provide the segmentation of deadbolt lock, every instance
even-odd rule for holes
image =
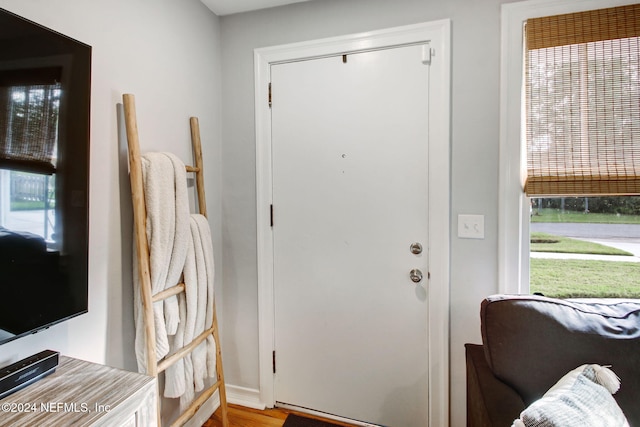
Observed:
[[[421,254],[423,250],[423,248],[421,244],[417,242],[416,242],[412,244],[411,243],[410,250],[412,254]]]

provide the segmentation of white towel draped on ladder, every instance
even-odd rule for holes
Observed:
[[[142,156],[143,182],[147,215],[146,231],[149,245],[152,295],[176,285],[184,272],[185,292],[179,295],[154,304],[154,317],[156,329],[156,353],[159,361],[172,350],[180,348],[189,343],[212,324],[214,291],[213,292],[214,270],[212,239],[207,219],[199,214],[190,215],[187,191],[186,168],[180,159],[169,153],[148,153]],[[197,349],[166,370],[164,396],[169,397],[181,397],[181,407],[187,407],[197,392],[202,389],[206,378],[215,376],[215,358],[216,352],[214,339],[211,335]],[[134,305],[136,328],[135,348],[139,372],[146,372],[147,367],[144,326],[137,263],[134,252]]]

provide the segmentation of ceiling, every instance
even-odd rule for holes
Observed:
[[[307,1],[311,0],[201,0],[207,7],[213,11],[216,15],[221,16],[261,9],[262,9]]]

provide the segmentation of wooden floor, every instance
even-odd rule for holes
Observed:
[[[272,409],[258,410],[230,404],[228,407],[228,414],[230,427],[281,427],[289,413],[296,413],[310,418],[323,419],[309,414],[301,414],[297,412],[285,409],[277,408]],[[219,408],[202,427],[222,427]],[[340,426],[351,427],[354,425],[344,423],[337,421],[324,419],[323,420]]]

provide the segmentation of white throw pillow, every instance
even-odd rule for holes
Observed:
[[[533,403],[520,414],[520,418],[513,422],[512,427],[629,427],[628,421],[612,395],[619,389],[620,383],[618,378],[610,369],[597,365],[583,365],[564,376],[540,399]]]

